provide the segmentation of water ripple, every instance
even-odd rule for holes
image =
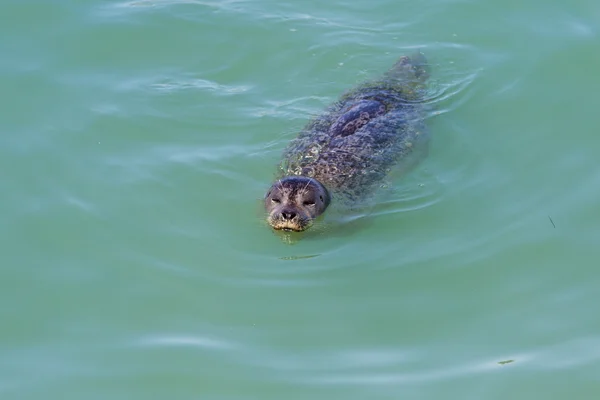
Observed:
[[[150,84],[149,87],[165,92],[173,92],[183,90],[194,89],[207,90],[220,94],[229,95],[243,93],[251,89],[252,87],[248,85],[228,85],[220,84],[216,82],[204,79],[193,79],[183,80],[173,80],[169,82],[162,82]]]
[[[136,341],[136,345],[147,347],[187,347],[200,349],[217,350],[231,350],[239,348],[239,345],[220,339],[213,338],[187,335],[167,334],[161,334],[159,335],[146,335]]]

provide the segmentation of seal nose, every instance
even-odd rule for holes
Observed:
[[[292,220],[297,215],[295,212],[291,211],[283,211],[282,213],[283,219],[288,220]]]

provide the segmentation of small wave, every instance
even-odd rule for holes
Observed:
[[[190,79],[188,80],[177,80],[161,82],[150,84],[150,87],[163,92],[172,92],[191,89],[195,89],[206,90],[220,94],[229,95],[243,93],[251,89],[251,86],[247,85],[224,85],[213,81],[202,79]]]
[[[239,347],[237,344],[220,339],[216,339],[208,337],[186,335],[170,334],[165,334],[163,335],[149,335],[139,339],[136,342],[137,345],[147,347],[187,347],[203,349],[218,350],[230,350]]]
[[[469,97],[469,92],[468,90],[480,73],[480,70],[470,73],[468,73],[446,83],[441,83],[440,79],[433,83],[425,101],[426,104],[440,105],[452,100],[452,105],[445,109],[437,109],[432,112],[432,115],[438,115],[458,107],[467,101]]]
[[[127,1],[111,4],[109,7],[113,9],[132,9],[157,8],[161,8],[179,5],[194,5],[205,6],[217,9],[224,8],[232,4],[240,3],[236,0],[209,1],[191,0],[135,0],[133,1]]]
[[[419,210],[426,208],[438,203],[441,200],[446,188],[436,177],[426,171],[420,173],[416,172],[406,177],[401,185],[397,185],[384,195],[388,199],[382,199],[373,210],[372,215],[377,216]]]

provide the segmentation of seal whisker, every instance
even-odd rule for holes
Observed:
[[[312,178],[308,177],[308,180],[305,186],[302,190],[301,193],[302,195],[306,194],[306,191],[309,185],[312,181]]]

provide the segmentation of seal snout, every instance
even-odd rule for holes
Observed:
[[[292,231],[302,231],[306,229],[311,225],[312,221],[310,216],[305,213],[301,214],[301,210],[295,211],[297,210],[289,209],[285,209],[278,214],[269,219],[269,221],[272,227],[277,230]]]
[[[294,219],[296,216],[297,215],[296,212],[292,211],[283,211],[281,214],[284,220],[289,220],[287,221]]]

